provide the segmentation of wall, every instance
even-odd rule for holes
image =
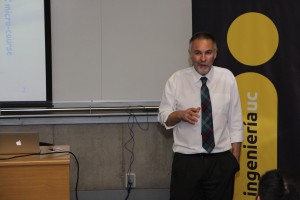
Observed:
[[[175,71],[189,65],[188,58],[188,41],[192,33],[191,0],[86,0],[51,0],[52,19],[53,95],[53,101],[99,101],[120,100],[125,101],[152,100],[159,100],[166,80]]]
[[[130,154],[124,147],[125,143],[129,142],[128,148],[131,148],[130,135],[130,130],[127,124],[72,124],[68,125],[37,125],[15,126],[1,126],[1,132],[10,131],[36,131],[40,133],[40,141],[60,145],[66,144],[70,145],[71,150],[76,156],[79,161],[80,167],[79,185],[78,186],[79,193],[85,200],[94,199],[99,199],[99,197],[104,197],[115,199],[125,199],[126,192],[125,189],[125,173],[127,172],[130,161]],[[148,194],[149,198],[158,192],[158,196],[154,199],[164,199],[168,192],[170,178],[172,155],[172,146],[173,140],[171,132],[167,131],[158,123],[143,123],[139,125],[143,128],[149,127],[147,131],[140,129],[136,123],[133,127],[135,145],[134,150],[134,161],[132,167],[132,172],[136,174],[136,189],[133,190],[131,199],[140,199],[134,198],[135,192],[139,192],[146,200]],[[76,168],[75,161],[71,159],[71,190],[75,191],[76,175]],[[97,195],[97,198],[92,195]]]

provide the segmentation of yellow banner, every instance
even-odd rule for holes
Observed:
[[[234,200],[254,200],[258,190],[258,184],[260,176],[270,169],[277,168],[277,129],[278,99],[277,92],[274,86],[269,79],[257,73],[249,72],[238,75],[237,77],[236,77],[239,89],[243,113],[244,131],[244,141],[242,145],[240,164],[240,170],[236,175],[234,198]]]

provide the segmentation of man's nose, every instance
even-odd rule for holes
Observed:
[[[200,58],[201,61],[206,61],[206,56],[205,55],[201,55]]]

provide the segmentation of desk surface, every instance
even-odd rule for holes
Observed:
[[[41,151],[41,155],[32,155],[28,154],[18,155],[0,155],[0,159],[7,158],[11,158],[17,156],[23,156],[21,157],[14,158],[12,159],[4,160],[0,160],[0,167],[2,166],[6,166],[27,165],[38,165],[59,164],[69,164],[70,162],[70,157],[68,152],[70,148],[69,145],[60,145],[58,146],[42,146],[40,147]]]
[[[41,200],[39,199],[48,200],[58,199],[61,200],[70,200],[70,171],[69,146],[63,145],[61,146],[45,146],[41,147],[41,155],[33,155],[22,157],[6,160],[0,160],[0,199],[11,200]],[[18,155],[1,155],[0,158],[7,158]],[[52,148],[57,149],[58,152],[51,152]],[[51,153],[53,154],[42,155],[44,153]]]

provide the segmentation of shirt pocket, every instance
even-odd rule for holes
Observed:
[[[212,94],[210,94],[211,98],[212,107],[213,113],[216,113],[227,114],[229,110],[230,104],[230,95],[226,94],[216,93]]]
[[[196,92],[192,93],[191,91],[184,91],[186,92],[182,92],[180,96],[178,96],[176,103],[176,110],[186,110],[186,109],[194,107],[194,108],[201,107],[200,92],[198,93]]]

